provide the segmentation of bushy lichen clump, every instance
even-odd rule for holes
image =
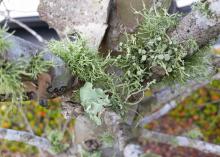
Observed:
[[[9,43],[6,39],[5,32],[8,30],[1,28],[0,31],[0,56],[2,52],[3,54],[10,46],[10,41]]]
[[[106,67],[110,60],[107,57],[106,59],[101,57],[97,54],[97,51],[91,49],[86,46],[86,41],[82,39],[79,38],[76,42],[73,42],[69,40],[60,41],[56,41],[54,40],[49,43],[49,49],[55,54],[64,60],[68,65],[74,74],[75,75],[80,79],[95,84],[98,82],[109,82],[108,77],[105,71]]]
[[[136,72],[141,74],[143,73],[145,78],[154,78],[158,79],[170,80],[171,82],[182,83],[190,79],[200,78],[206,76],[208,72],[209,57],[207,51],[200,50],[196,42],[192,39],[187,40],[183,43],[178,43],[170,37],[169,37],[168,33],[173,30],[178,23],[179,19],[177,14],[169,15],[165,10],[158,12],[154,10],[138,12],[144,19],[140,25],[136,33],[127,35],[127,39],[126,42],[121,44],[121,50],[127,52],[126,56],[123,57],[123,60],[129,60],[131,64],[137,64]],[[187,57],[192,51],[193,55]]]
[[[14,101],[17,99],[22,97],[23,90],[22,86],[23,86],[20,80],[21,80],[21,74],[25,72],[24,71],[22,65],[23,64],[7,63],[3,61],[0,61],[0,94],[4,94],[6,98],[11,96],[13,102]]]

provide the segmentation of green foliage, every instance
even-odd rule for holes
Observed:
[[[35,135],[42,136],[48,135],[51,130],[57,130],[61,131],[63,129],[63,125],[66,121],[61,113],[61,110],[60,103],[57,98],[53,100],[48,100],[48,104],[47,108],[43,107],[36,102],[34,101],[22,101],[22,105],[24,112],[31,127]],[[26,130],[26,126],[27,127],[19,110],[15,105],[11,105],[11,102],[0,102],[0,127],[4,128],[8,128],[16,130]],[[36,147],[32,147],[29,145],[24,143],[4,140],[0,140],[0,152],[12,152],[24,154],[27,156],[36,157],[38,156],[38,151]],[[74,128],[74,120],[72,120],[68,123],[68,127],[65,132],[63,139],[61,143],[71,143],[72,139],[72,132],[68,130],[73,130]]]
[[[52,146],[51,151],[52,153],[56,154],[65,150],[69,145],[67,144],[63,144],[62,141],[64,136],[63,133],[57,130],[52,130],[54,131],[50,131],[47,137],[48,137],[48,139],[50,142]]]
[[[193,122],[193,127],[195,126],[200,130],[201,134],[197,132],[197,133],[193,131],[191,135],[190,134],[191,138],[195,137],[199,134],[199,138],[202,138],[202,140],[212,143],[220,144],[220,131],[219,127],[220,119],[220,113],[219,115],[220,108],[219,104],[220,100],[220,95],[219,91],[220,87],[220,82],[219,80],[215,80],[210,84],[205,87],[200,89],[195,92],[181,103],[181,104],[169,114],[173,121],[176,121],[177,124],[182,123],[186,123],[186,127],[189,126],[189,122]]]
[[[81,103],[84,108],[85,112],[88,113],[89,117],[96,122],[97,125],[101,125],[100,113],[103,111],[104,107],[106,107],[111,106],[110,101],[107,95],[106,96],[104,92],[102,89],[98,88],[93,88],[93,87],[92,83],[86,82],[84,86],[80,89],[80,97]]]

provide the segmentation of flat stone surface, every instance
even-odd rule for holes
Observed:
[[[108,16],[109,12],[108,12],[110,4],[110,0],[61,0],[63,1],[57,0],[40,0],[40,4],[38,8],[39,13],[42,19],[48,23],[52,27],[56,30],[60,37],[64,37],[68,34],[73,34],[74,32],[78,32],[82,34],[88,41],[90,47],[97,49],[101,42],[106,30],[108,26],[107,24]]]

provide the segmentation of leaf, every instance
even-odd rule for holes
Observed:
[[[81,103],[84,108],[85,111],[93,121],[95,121],[97,125],[101,125],[101,121],[100,114],[104,107],[111,106],[110,101],[107,95],[106,96],[104,92],[102,89],[98,88],[93,88],[93,87],[92,83],[86,82],[84,86],[80,89],[80,99]]]

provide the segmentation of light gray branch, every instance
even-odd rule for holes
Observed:
[[[23,131],[16,131],[16,130],[0,128],[0,139],[2,139],[12,141],[23,142],[30,145],[35,146],[38,148],[42,149],[43,150],[48,151],[50,150],[51,146],[50,142],[45,138],[44,138],[37,136],[36,136],[31,133]]]
[[[220,146],[218,145],[213,144],[205,142],[198,140],[196,140],[181,136],[174,136],[165,134],[152,131],[144,130],[142,130],[141,134],[141,138],[148,139],[146,140],[154,141],[162,143],[165,143],[173,146],[177,146],[188,147],[193,148],[206,153],[210,153],[218,155],[220,155]]]

